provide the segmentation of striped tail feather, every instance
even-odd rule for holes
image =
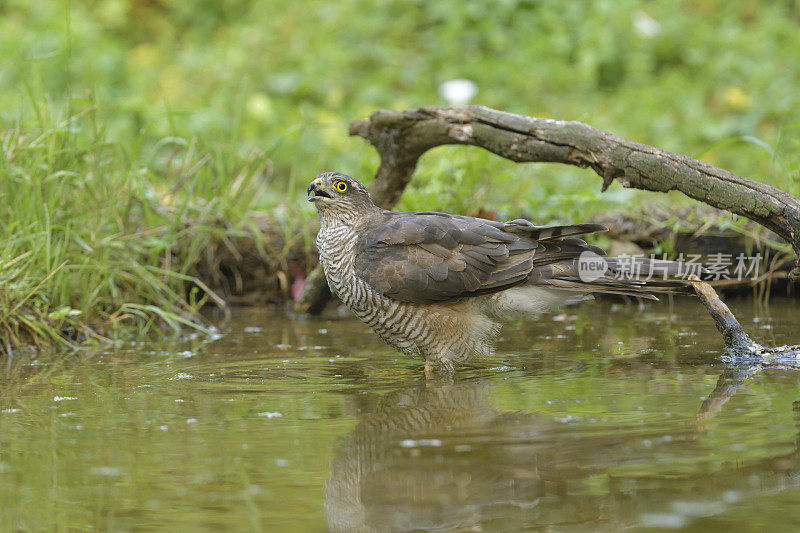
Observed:
[[[607,266],[606,271],[597,276],[581,275],[580,260],[575,260],[562,271],[556,273],[544,283],[554,288],[571,291],[631,296],[654,300],[659,300],[654,294],[695,294],[690,282],[687,278],[689,274],[701,275],[706,272],[700,265],[667,260],[633,257],[604,257],[596,256],[596,259],[605,261]]]
[[[578,237],[586,234],[607,231],[606,227],[599,224],[589,223],[559,226],[537,226],[524,219],[518,219],[503,223],[503,229],[538,244],[539,253],[532,257],[533,268],[528,278],[532,284],[546,285],[561,290],[585,293],[600,293],[639,297],[654,300],[659,300],[654,294],[693,294],[693,290],[687,278],[689,274],[703,275],[706,271],[699,265],[666,260],[637,257],[605,257],[605,253],[601,248],[590,245]],[[601,264],[600,269],[586,275],[581,269],[584,260],[595,261]]]
[[[536,226],[529,221],[524,219],[517,219],[503,223],[503,231],[522,236],[528,239],[540,242],[546,242],[573,236],[608,231],[607,227],[600,224],[588,223],[559,226]]]
[[[683,280],[671,280],[657,284],[632,281],[600,280],[585,282],[577,278],[573,279],[565,278],[556,278],[548,281],[546,285],[562,290],[586,293],[594,293],[636,297],[658,301],[660,299],[653,294],[694,294],[690,284]]]

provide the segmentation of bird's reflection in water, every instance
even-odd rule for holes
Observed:
[[[704,421],[716,415],[745,379],[756,371],[727,371],[721,375],[715,390],[701,408],[696,421],[676,421],[669,428],[670,437],[682,447],[679,451],[656,453],[631,444],[661,437],[666,429],[638,424],[597,427],[566,422],[549,415],[518,412],[501,412],[493,407],[492,382],[436,383],[430,382],[386,394],[373,412],[365,416],[337,451],[325,489],[325,508],[330,531],[396,531],[450,529],[473,530],[555,526],[559,529],[615,530],[637,524],[643,515],[665,507],[678,496],[684,500],[725,502],[726,495],[781,490],[800,485],[800,457],[797,451],[709,474],[703,467],[660,484],[658,467],[629,476],[609,474],[610,467],[648,465],[681,458],[681,453],[704,454],[690,448],[700,446]],[[759,489],[753,489],[753,475],[759,479]]]

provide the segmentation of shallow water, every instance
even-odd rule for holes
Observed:
[[[217,337],[127,344],[112,351],[7,366],[0,381],[0,531],[227,531],[421,530],[512,531],[520,530],[597,531],[679,529],[695,531],[795,531],[800,525],[800,372],[790,369],[732,370],[719,361],[721,340],[701,305],[689,298],[644,307],[591,302],[531,323],[506,324],[497,354],[448,378],[425,381],[421,363],[393,352],[352,317],[334,315],[301,321],[261,310],[238,310]],[[732,309],[755,338],[767,344],[800,343],[797,302],[779,300],[761,309],[751,301],[733,301]]]

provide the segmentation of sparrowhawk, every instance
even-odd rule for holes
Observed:
[[[682,264],[672,261],[603,257],[603,249],[588,244],[576,236],[608,230],[598,223],[539,227],[524,219],[502,222],[436,212],[392,212],[375,206],[365,186],[352,177],[334,172],[321,173],[308,187],[309,200],[315,203],[322,224],[316,240],[320,260],[331,291],[386,342],[405,354],[425,358],[427,371],[448,370],[478,354],[491,354],[500,317],[511,314],[534,315],[563,304],[580,300],[595,292],[629,295],[655,299],[651,292],[685,292],[687,284],[681,280],[661,279],[679,273]],[[581,270],[588,262],[589,266],[601,264],[601,270]],[[623,264],[628,266],[627,275],[621,276]],[[652,278],[645,286],[644,277]]]

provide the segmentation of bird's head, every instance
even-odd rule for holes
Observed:
[[[373,210],[377,209],[373,203],[365,186],[354,178],[337,172],[325,172],[317,176],[310,184],[307,191],[309,201],[314,203],[322,219],[338,219],[346,222],[369,213]]]

